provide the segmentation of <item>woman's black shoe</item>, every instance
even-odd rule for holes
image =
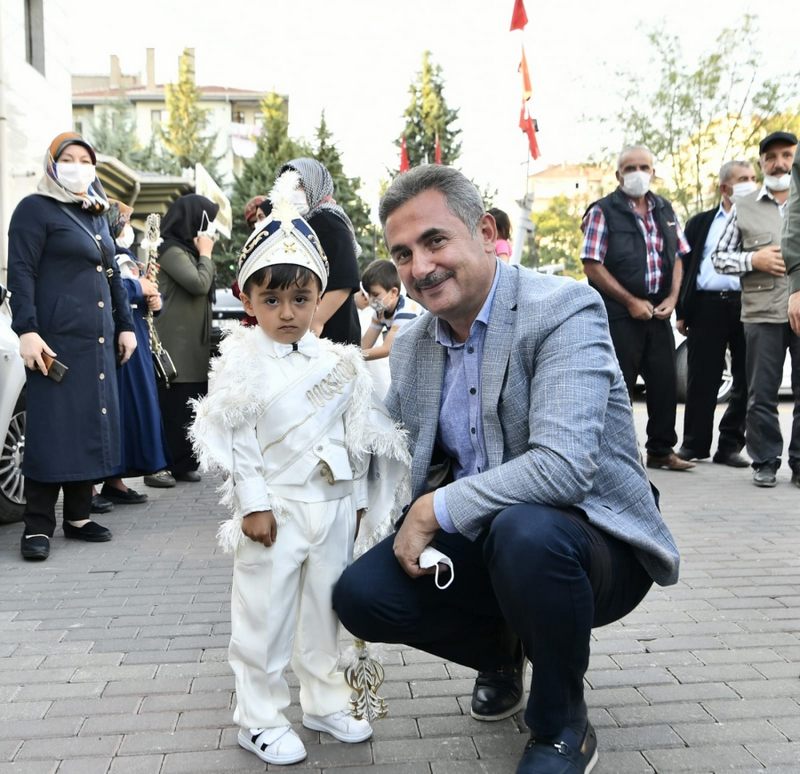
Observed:
[[[196,471],[191,470],[181,473],[172,473],[176,481],[189,482],[193,483],[200,482],[201,478],[200,474]]]
[[[140,504],[148,501],[148,495],[141,493],[129,488],[125,492],[105,483],[101,490],[100,496],[113,503],[124,504]]]
[[[64,538],[82,540],[88,542],[106,542],[112,540],[112,534],[110,530],[93,521],[89,521],[81,527],[76,527],[65,521],[63,525]]]
[[[24,559],[32,561],[42,561],[48,558],[50,551],[50,542],[49,537],[43,534],[27,535],[23,533],[21,541],[21,554]]]
[[[90,510],[90,512],[95,514],[100,513],[100,514],[109,512],[113,510],[114,504],[102,495],[93,495]]]

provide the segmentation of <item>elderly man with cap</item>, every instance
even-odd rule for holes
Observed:
[[[789,193],[791,167],[798,141],[794,133],[774,132],[765,137],[759,145],[760,165],[765,178],[759,190],[736,200],[730,217],[712,258],[716,271],[741,276],[742,312],[746,342],[746,366],[748,382],[748,407],[746,423],[747,452],[753,461],[753,482],[757,487],[774,487],[777,482],[776,472],[780,466],[783,444],[778,414],[778,395],[787,348],[792,354],[792,385],[800,384],[800,339],[792,333],[787,316],[789,284],[781,248],[781,234]],[[800,486],[800,398],[795,387],[795,409],[788,454],[793,483]]]

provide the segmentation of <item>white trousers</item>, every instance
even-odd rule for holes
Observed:
[[[289,661],[300,682],[300,704],[306,714],[325,715],[347,708],[351,693],[338,666],[338,619],[332,610],[332,588],[352,558],[356,519],[351,494],[337,500],[315,503],[293,503],[292,515],[288,522],[278,527],[276,542],[270,548],[246,539],[235,554],[231,608],[232,628],[228,659],[235,676],[237,705],[233,721],[245,729],[275,727],[290,724],[283,713],[291,700],[284,673]]]

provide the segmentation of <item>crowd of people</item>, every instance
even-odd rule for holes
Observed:
[[[48,558],[59,493],[63,493],[63,533],[68,538],[99,542],[112,538],[89,514],[148,499],[123,481],[139,475],[150,488],[198,482],[204,470],[222,476],[222,502],[232,517],[220,526],[219,543],[234,556],[229,660],[236,681],[238,744],[270,764],[291,764],[306,758],[305,746],[285,714],[291,700],[284,673],[290,664],[299,680],[303,726],[354,744],[372,737],[370,722],[350,712],[350,688],[339,668],[338,625],[367,640],[411,645],[477,670],[469,713],[479,721],[500,721],[523,709],[530,734],[517,773],[590,772],[597,760],[597,740],[582,693],[592,628],[617,620],[638,606],[652,584],[676,583],[680,559],[645,467],[684,471],[711,454],[714,410],[726,347],[731,349],[734,384],[713,461],[737,468],[752,464],[755,484],[774,487],[784,447],[777,419],[777,393],[786,349],[792,352],[795,410],[789,456],[793,484],[800,486],[800,170],[794,134],[775,132],[760,143],[761,187],[747,161],[731,160],[719,172],[720,206],[691,218],[683,231],[671,203],[649,190],[655,175],[653,154],[643,146],[625,147],[618,158],[618,187],[586,210],[581,255],[590,286],[513,266],[507,214],[486,208],[477,189],[462,173],[440,165],[420,166],[396,177],[381,200],[379,214],[389,255],[358,273],[359,244],[324,164],[308,157],[286,161],[271,190],[248,201],[243,215],[252,231],[241,251],[234,288],[246,315],[210,359],[216,204],[194,193],[175,200],[163,218],[157,262],[141,263],[132,251],[131,209],[105,197],[91,144],[75,133],[60,134],[48,147],[39,190],[19,203],[9,227],[9,273],[13,322],[27,370],[26,506],[20,552],[28,561]],[[673,311],[689,343],[689,379],[683,443],[677,450]],[[645,381],[648,416],[645,461],[639,453],[630,404],[638,375]],[[159,379],[153,365],[154,334],[174,361],[175,374]],[[391,358],[391,375],[379,380],[374,366]],[[524,682],[526,660],[534,665],[527,700]]]

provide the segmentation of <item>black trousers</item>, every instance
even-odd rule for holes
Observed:
[[[677,399],[674,338],[669,320],[636,320],[630,317],[609,320],[610,332],[617,357],[629,394],[632,399],[637,377],[641,374],[646,388],[646,402],[648,414],[646,449],[651,455],[662,456],[671,453],[677,441],[675,430]]]
[[[166,442],[173,462],[171,472],[179,475],[190,471],[198,470],[199,464],[193,453],[191,444],[187,435],[187,429],[193,418],[193,413],[187,401],[207,394],[208,382],[200,383],[173,383],[168,389],[159,383],[158,390],[160,407],[164,426]]]
[[[23,518],[25,523],[25,535],[42,534],[52,537],[56,528],[55,508],[60,490],[63,490],[63,520],[68,521],[78,521],[89,518],[92,498],[92,481],[54,483],[50,482],[40,482],[27,477],[24,481],[24,490],[26,501],[26,506]]]
[[[374,642],[404,643],[480,671],[496,669],[514,663],[518,637],[534,667],[525,721],[535,734],[549,737],[586,718],[582,680],[588,666],[591,627],[605,625],[626,615],[643,599],[652,582],[629,546],[590,525],[581,512],[525,503],[503,510],[479,539],[472,542],[458,534],[437,533],[434,545],[453,560],[455,579],[445,591],[436,588],[431,576],[411,580],[404,572],[392,553],[393,535],[385,539],[346,569],[334,589],[332,603],[344,626],[355,636]]]
[[[714,415],[719,387],[724,366],[726,347],[731,351],[732,388],[728,405],[719,425],[718,451],[725,455],[738,453],[745,445],[745,422],[747,410],[747,380],[745,366],[745,344],[744,329],[740,319],[741,309],[740,294],[697,291],[687,339],[688,357],[688,380],[684,419],[683,447],[699,458],[709,457],[712,440]]]

